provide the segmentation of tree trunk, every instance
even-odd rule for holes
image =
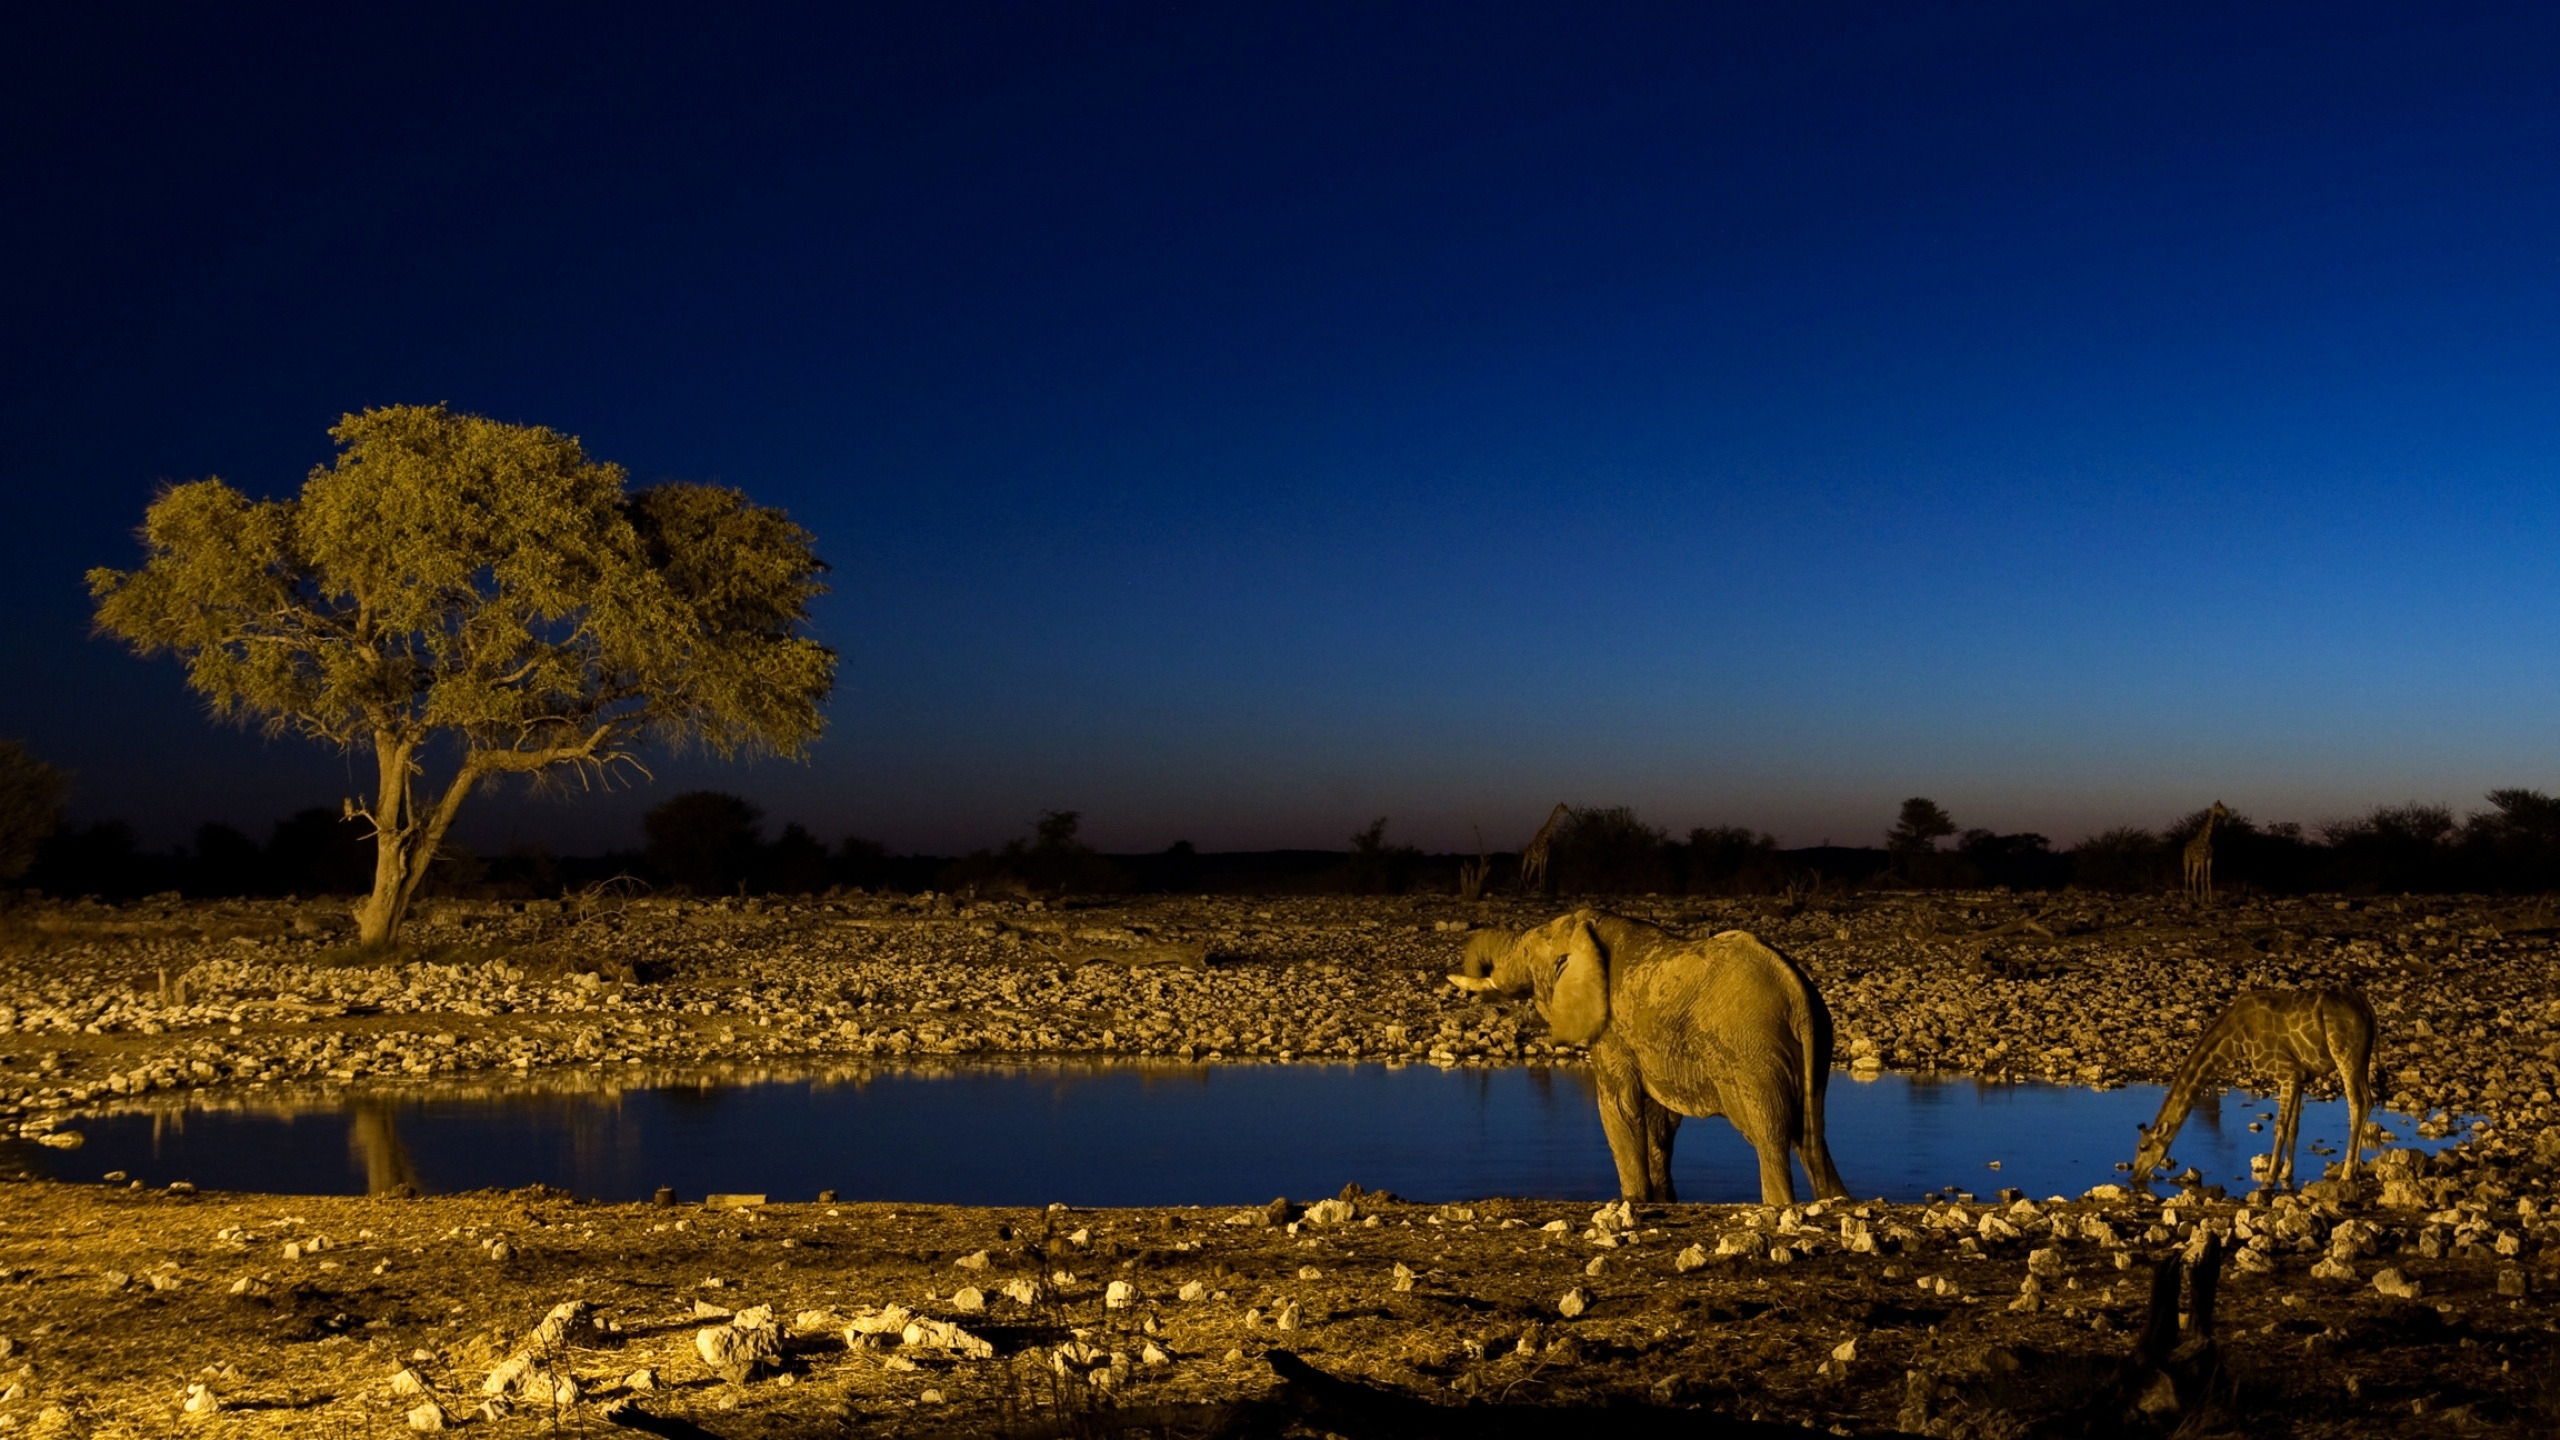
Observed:
[[[409,786],[410,746],[377,733],[376,748],[378,777],[377,796],[372,813],[377,849],[373,890],[354,911],[359,948],[372,949],[393,943],[409,896],[408,879],[411,837],[405,803]]]

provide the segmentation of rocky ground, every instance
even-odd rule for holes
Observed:
[[[497,1435],[620,1425],[712,1435],[1161,1428],[1166,1433],[1415,1433],[1395,1403],[1428,1398],[1481,1431],[1521,1404],[1619,1403],[1633,1425],[1671,1406],[1854,1432],[2004,1435],[2112,1423],[2148,1394],[2147,1429],[2332,1434],[2550,1431],[2560,1420],[2560,1361],[2542,1294],[2560,1281],[2552,1094],[2560,1054],[2553,916],[2537,904],[2466,899],[2237,901],[2207,910],[2164,899],[1989,894],[1621,903],[1617,908],[1685,928],[1748,927],[1803,961],[1835,1009],[1846,1062],[2104,1083],[2162,1077],[2229,995],[2251,985],[2354,984],[2377,1005],[2390,1103],[2472,1135],[2448,1160],[2395,1156],[2361,1195],[2097,1197],[1792,1210],[1680,1205],[1622,1213],[1502,1200],[1442,1209],[1361,1196],[1320,1210],[1043,1212],[792,1205],[717,1211],[593,1205],[548,1193],[406,1199],[187,1195],[23,1182],[0,1194],[0,1428],[29,1433],[366,1433],[440,1420]],[[0,917],[0,1109],[21,1143],[71,1144],[82,1114],[193,1089],[231,1098],[318,1081],[376,1086],[602,1066],[1086,1053],[1255,1061],[1373,1057],[1474,1065],[1563,1058],[1526,1006],[1484,1004],[1439,983],[1471,926],[1541,921],[1556,907],[1430,899],[1158,899],[1067,907],[858,897],[803,903],[444,904],[425,915],[399,964],[353,957],[330,907],[281,903],[19,906]],[[2218,1385],[2126,1370],[2152,1266],[2212,1233],[2238,1247],[2221,1288]],[[1377,1393],[1280,1379],[1292,1355]]]

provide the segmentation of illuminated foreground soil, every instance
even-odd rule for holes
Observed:
[[[2560,1360],[2547,1310],[2560,1276],[2551,1088],[2560,1037],[2550,915],[2529,905],[2463,901],[2267,901],[2212,910],[2099,897],[1884,896],[1816,903],[1644,901],[1628,908],[1694,928],[1752,927],[1806,962],[1838,1015],[1844,1050],[1881,1064],[2097,1082],[2161,1078],[2224,999],[2247,984],[2356,984],[2382,1013],[2387,1094],[2397,1107],[2487,1117],[2455,1157],[2307,1203],[2122,1200],[1798,1213],[1706,1206],[1641,1209],[1624,1236],[1581,1206],[1480,1202],[1473,1213],[1368,1200],[1350,1223],[1259,1224],[1228,1210],[1039,1212],[778,1204],[751,1210],[596,1206],[549,1194],[353,1199],[168,1194],[23,1181],[0,1188],[0,1430],[42,1434],[405,1433],[422,1406],[478,1433],[974,1433],[1153,1418],[1181,1433],[1417,1433],[1323,1409],[1275,1376],[1269,1351],[1437,1404],[1676,1407],[1854,1432],[2109,1433],[2150,1266],[2207,1224],[2257,1257],[2226,1275],[2219,1332],[2231,1392],[2204,1412],[2143,1416],[2135,1434],[2548,1434],[2560,1420]],[[1156,901],[1062,914],[1003,902],[961,912],[863,899],[775,908],[445,909],[400,964],[348,964],[327,909],[278,905],[62,907],[0,918],[0,1108],[23,1141],[66,1140],[89,1111],[198,1088],[234,1098],[314,1079],[377,1085],[551,1068],[1000,1053],[1425,1059],[1475,1065],[1557,1056],[1532,1012],[1466,1000],[1438,983],[1470,923],[1531,921],[1555,908],[1426,900]],[[975,1332],[992,1357],[844,1333],[892,1303]],[[705,1309],[773,1312],[782,1364],[720,1379],[700,1348],[753,1344]],[[546,1315],[575,1300],[531,1367],[508,1367]],[[480,1417],[492,1372],[505,1374],[502,1415]],[[1477,1430],[1510,1411],[1459,1412]]]
[[[527,1192],[408,1200],[179,1195],[28,1183],[7,1191],[0,1320],[11,1340],[9,1420],[24,1433],[353,1435],[402,1432],[422,1406],[492,1436],[687,1422],[717,1436],[1021,1432],[1085,1411],[1182,1419],[1185,1433],[1213,1433],[1235,1400],[1266,1401],[1255,1420],[1308,1435],[1365,1433],[1277,1380],[1265,1352],[1285,1348],[1328,1372],[1445,1404],[1680,1406],[1848,1430],[1997,1435],[2112,1421],[2104,1395],[2142,1322],[2148,1259],[2177,1245],[2158,1203],[1846,1208],[1795,1216],[1738,1206],[1640,1207],[1623,1233],[1582,1205],[1415,1206],[1364,1198],[1349,1223],[1274,1225],[1264,1211],[1049,1211],[776,1204],[749,1210],[604,1206]],[[2500,1295],[2495,1233],[2444,1256],[2355,1256],[2355,1280],[2312,1278],[2335,1209],[2258,1206],[2247,1228],[2274,1236],[2271,1274],[2227,1273],[2218,1324],[2233,1395],[2192,1420],[2206,1434],[2445,1434],[2450,1427],[2547,1435],[2555,1337],[2542,1305]],[[738,1382],[708,1365],[696,1334],[749,1307],[770,1307],[783,1342],[779,1362]],[[888,1334],[855,1349],[845,1332],[890,1304],[957,1324],[995,1350],[985,1359]],[[2176,1204],[2177,1227],[2229,1225],[2238,1206]],[[2420,1287],[2420,1299],[2387,1298],[2369,1280],[2384,1263]],[[531,1332],[567,1301],[586,1303],[547,1345]],[[219,1409],[181,1420],[189,1384],[203,1384]],[[2363,1211],[2402,1231],[2415,1216]]]

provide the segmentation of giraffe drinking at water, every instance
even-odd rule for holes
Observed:
[[[2376,1020],[2366,998],[2349,990],[2315,990],[2258,990],[2244,993],[2208,1027],[2176,1071],[2154,1123],[2144,1128],[2134,1163],[2135,1180],[2146,1180],[2167,1161],[2168,1149],[2206,1083],[2222,1075],[2251,1076],[2277,1082],[2282,1087],[2270,1181],[2280,1187],[2290,1185],[2304,1085],[2310,1078],[2336,1069],[2350,1106],[2351,1130],[2343,1174],[2351,1182],[2358,1176],[2365,1126],[2372,1107]]]

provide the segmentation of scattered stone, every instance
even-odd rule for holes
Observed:
[[[1568,1319],[1577,1318],[1586,1312],[1591,1304],[1591,1297],[1583,1288],[1576,1286],[1565,1292],[1557,1303],[1558,1312]]]
[[[216,1412],[222,1408],[222,1401],[211,1387],[200,1382],[190,1384],[185,1391],[182,1405],[183,1413],[190,1415],[208,1415]]]
[[[910,1348],[938,1350],[967,1359],[982,1360],[993,1358],[995,1352],[991,1343],[950,1322],[928,1318],[918,1318],[910,1322],[902,1331],[902,1343]]]
[[[1343,1199],[1328,1199],[1314,1202],[1306,1208],[1303,1217],[1305,1223],[1317,1225],[1344,1224],[1357,1218],[1357,1209],[1353,1202]]]
[[[705,1366],[733,1384],[746,1384],[758,1368],[777,1363],[781,1357],[781,1338],[778,1331],[768,1325],[742,1327],[735,1322],[729,1324],[702,1328],[696,1332],[695,1347]]]
[[[1704,1267],[1708,1262],[1708,1254],[1701,1245],[1693,1243],[1679,1252],[1674,1258],[1674,1268],[1676,1273],[1684,1273]]]
[[[1105,1305],[1107,1309],[1126,1309],[1135,1301],[1137,1293],[1134,1287],[1128,1281],[1112,1280],[1106,1288],[1105,1295]]]
[[[963,1313],[983,1313],[986,1308],[986,1300],[983,1292],[974,1287],[964,1287],[953,1293],[952,1304],[954,1309]]]
[[[448,1415],[441,1405],[430,1398],[406,1412],[406,1420],[410,1430],[426,1432],[439,1432],[448,1428]]]
[[[2376,1272],[2372,1278],[2371,1284],[2376,1291],[2391,1298],[2410,1300],[2418,1299],[2423,1289],[2422,1281],[2405,1277],[2397,1267],[2386,1267]]]

